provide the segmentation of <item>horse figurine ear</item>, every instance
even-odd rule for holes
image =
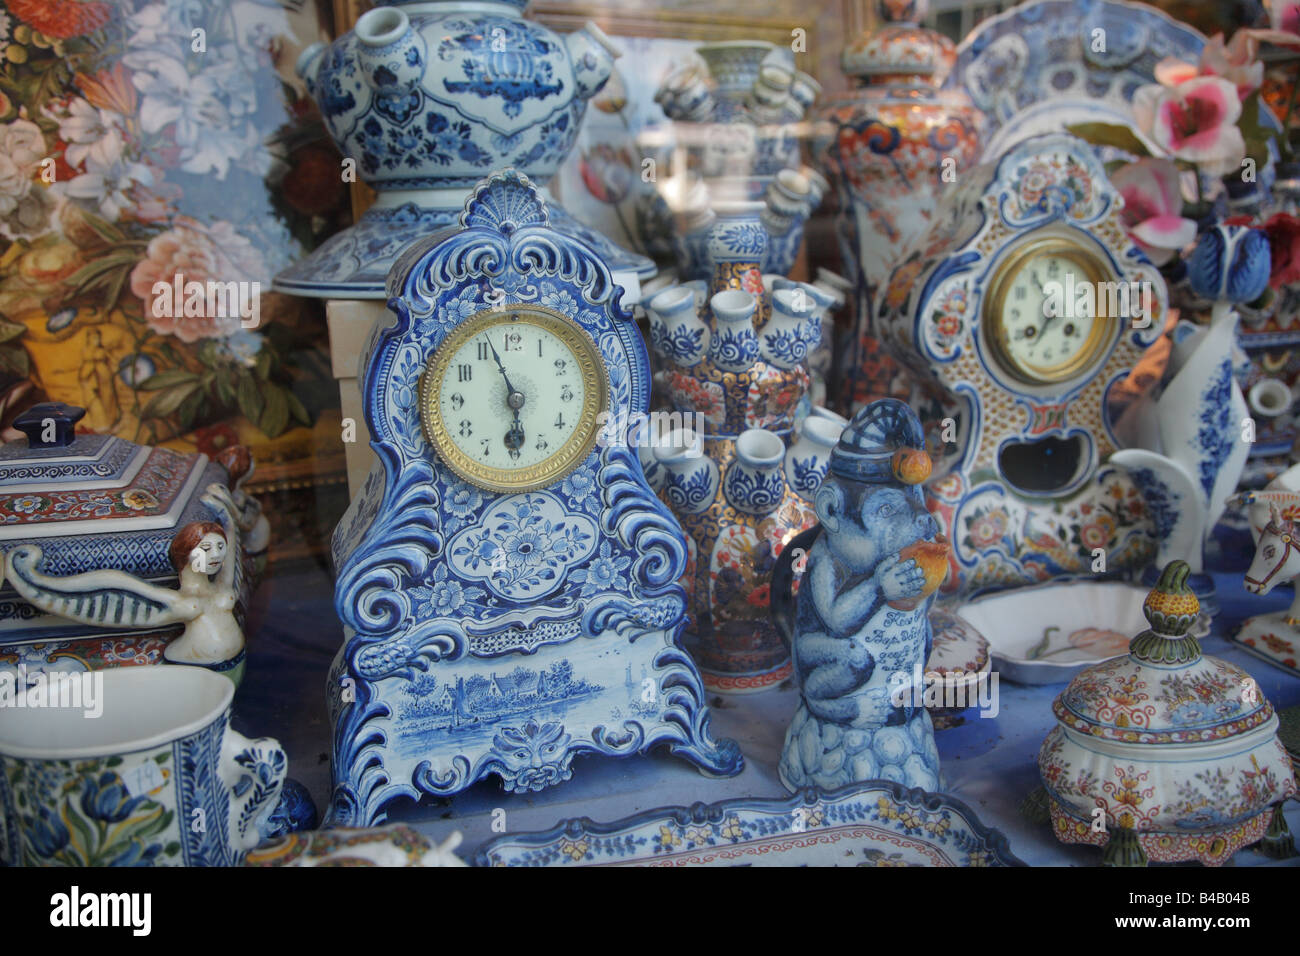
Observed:
[[[1276,502],[1270,500],[1268,503],[1270,518],[1270,523],[1280,528],[1282,524],[1282,514]]]

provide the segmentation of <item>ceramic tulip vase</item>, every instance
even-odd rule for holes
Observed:
[[[295,294],[336,298],[385,298],[384,279],[401,249],[415,239],[453,225],[473,185],[494,170],[512,166],[542,185],[549,181],[574,144],[589,99],[601,90],[612,72],[617,50],[594,23],[564,37],[521,17],[527,0],[391,0],[362,15],[353,29],[329,45],[315,44],[301,54],[296,69],[319,106],[325,125],[357,177],[379,193],[375,203],[355,225],[334,236],[308,258],[276,276],[275,288]],[[616,271],[647,278],[656,272],[651,261],[620,249],[552,204],[552,217],[557,227],[595,247]]]
[[[743,228],[760,223],[770,235],[760,264],[763,272],[785,275],[793,266],[801,244],[806,220],[819,205],[828,186],[820,174],[801,165],[798,129],[821,87],[811,77],[793,69],[772,43],[740,40],[700,45],[697,60],[669,75],[654,97],[672,123],[669,144],[664,143],[661,129],[642,139],[641,147],[665,172],[655,177],[655,190],[645,193],[638,219],[645,247],[673,254],[682,278],[708,278],[713,261],[707,249],[717,218],[724,220],[722,228]]]
[[[782,558],[773,581],[772,617],[790,644],[802,700],[789,727],[779,765],[781,780],[790,790],[811,786],[833,789],[861,780],[881,779],[933,791],[940,789],[939,762],[921,680],[933,639],[928,610],[947,573],[948,548],[935,518],[928,512],[920,486],[931,470],[920,421],[908,406],[894,399],[880,399],[861,410],[849,423],[829,459],[829,474],[814,497],[819,526],[797,537]],[[791,596],[794,553],[806,550],[806,566],[796,599]]]
[[[1186,559],[1194,577],[1193,585],[1207,613],[1215,612],[1213,580],[1202,573],[1204,546],[1238,484],[1251,449],[1253,430],[1249,407],[1234,376],[1232,355],[1239,318],[1231,303],[1250,301],[1262,292],[1268,281],[1270,255],[1268,243],[1261,232],[1241,227],[1218,226],[1203,235],[1189,264],[1189,277],[1196,292],[1215,301],[1208,327],[1184,321],[1175,326],[1169,364],[1173,374],[1158,400],[1143,402],[1131,410],[1141,447],[1117,451],[1109,461],[1125,469],[1141,491],[1152,514],[1158,545],[1156,568],[1174,559]]]
[[[650,301],[651,341],[660,365],[657,381],[681,427],[652,438],[641,454],[653,485],[686,531],[691,559],[683,582],[690,598],[690,616],[685,641],[709,690],[736,693],[759,691],[779,683],[790,675],[789,655],[768,619],[768,581],[774,560],[791,537],[814,522],[812,503],[844,421],[824,410],[809,415],[797,426],[797,413],[809,387],[808,354],[820,342],[824,311],[834,300],[825,289],[760,274],[757,257],[746,263],[735,249],[727,259],[720,243],[713,252],[718,259],[711,284],[695,283],[663,290]]]
[[[1188,582],[1190,570],[1186,561],[1167,564],[1142,607],[1151,627],[1130,641],[1129,654],[1088,668],[1077,676],[1052,705],[1058,723],[1041,746],[1037,764],[1048,795],[1053,831],[1061,842],[1103,846],[1105,864],[1130,866],[1196,860],[1206,865],[1223,865],[1240,847],[1258,842],[1266,853],[1280,857],[1295,852],[1280,806],[1297,791],[1292,765],[1277,735],[1278,718],[1251,676],[1230,663],[1205,655],[1189,630],[1199,614],[1199,603]]]
[[[843,71],[858,81],[859,87],[830,101],[821,113],[823,131],[813,149],[840,196],[837,230],[847,276],[857,285],[855,335],[841,363],[845,401],[858,408],[872,397],[894,394],[897,368],[875,337],[873,313],[878,309],[877,298],[904,250],[924,233],[930,223],[939,196],[947,183],[956,183],[978,157],[982,118],[963,91],[938,89],[956,57],[954,45],[945,36],[917,25],[925,15],[925,3],[878,3],[878,19],[884,26],[851,42],[842,53]]]

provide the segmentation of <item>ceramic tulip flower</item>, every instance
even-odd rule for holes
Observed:
[[[831,455],[829,474],[817,493],[815,505],[820,525],[797,537],[784,551],[773,582],[773,618],[790,647],[801,686],[801,703],[788,730],[779,767],[781,779],[791,789],[809,786],[836,788],[859,780],[884,779],[930,791],[939,788],[939,767],[931,720],[922,703],[921,674],[933,640],[927,611],[947,572],[948,548],[935,518],[927,511],[919,484],[928,474],[923,432],[917,415],[900,400],[881,399],[865,407],[851,421]],[[794,556],[807,554],[806,569],[791,613],[790,583]]]
[[[178,622],[185,625],[182,635],[169,643],[163,655],[170,663],[199,665],[225,674],[237,683],[243,673],[244,637],[235,613],[242,575],[238,509],[226,487],[213,483],[200,500],[221,514],[223,523],[194,522],[182,527],[173,540],[169,554],[181,580],[179,590],[159,587],[117,570],[100,570],[60,577],[39,572],[43,557],[41,547],[27,543],[7,552],[6,579],[27,602],[45,612],[99,627],[155,628]]]

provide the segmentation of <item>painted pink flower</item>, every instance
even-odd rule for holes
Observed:
[[[1264,64],[1257,59],[1258,42],[1249,31],[1239,30],[1226,45],[1222,34],[1217,34],[1207,41],[1201,54],[1200,69],[1202,74],[1222,77],[1235,84],[1240,100],[1263,84]]]
[[[1181,216],[1183,201],[1179,186],[1180,173],[1175,163],[1167,159],[1145,158],[1121,167],[1111,177],[1112,183],[1121,194],[1125,202],[1122,217],[1130,237],[1157,266],[1163,264],[1196,239],[1196,222]]]
[[[1239,99],[1244,99],[1248,94],[1262,85],[1264,73],[1264,64],[1256,59],[1261,38],[1276,36],[1274,32],[1243,29],[1236,32],[1231,41],[1225,43],[1222,32],[1206,41],[1198,65],[1170,57],[1160,61],[1154,69],[1155,79],[1165,87],[1174,88],[1190,80],[1204,76],[1218,77],[1231,81],[1236,87]]]
[[[1169,156],[1195,164],[1201,171],[1213,175],[1224,175],[1238,169],[1245,155],[1244,139],[1236,124],[1241,114],[1241,104],[1235,87],[1230,81],[1218,77],[1200,76],[1170,87],[1154,84],[1138,88],[1133,101],[1133,113],[1138,128]]]
[[[170,289],[176,275],[180,274],[182,283],[233,282],[262,282],[266,278],[264,258],[245,237],[236,232],[231,223],[220,221],[207,226],[185,216],[176,220],[171,229],[154,237],[148,244],[145,255],[133,268],[130,278],[131,291],[143,301],[145,319],[155,332],[173,335],[187,343],[229,334],[232,330],[231,318],[209,314],[206,308],[198,315],[175,315],[174,303],[163,302],[155,309],[154,284],[160,282],[166,283]]]

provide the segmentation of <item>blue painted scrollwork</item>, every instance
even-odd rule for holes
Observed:
[[[607,369],[610,416],[630,416],[649,407],[649,370],[645,347],[607,267],[587,245],[552,231],[545,203],[525,175],[507,170],[481,182],[467,203],[456,231],[448,230],[408,246],[388,278],[392,323],[374,332],[365,356],[363,405],[385,480],[377,512],[365,529],[338,536],[336,606],[350,636],[330,677],[335,789],[329,823],[367,826],[384,818],[384,806],[396,797],[454,793],[492,773],[511,791],[534,791],[569,779],[573,757],[588,751],[617,757],[665,744],[712,774],[736,774],[743,763],[734,742],[712,740],[700,674],[678,643],[684,625],[686,545],[678,524],[648,486],[634,449],[620,444],[595,448],[577,470],[550,488],[509,496],[471,487],[443,467],[421,433],[417,379],[445,336],[463,320],[494,306],[535,303],[567,315],[594,339]],[[507,575],[477,565],[464,545],[520,509],[583,531],[563,553],[555,551],[537,582],[515,567]],[[644,700],[633,669],[656,690]]]

